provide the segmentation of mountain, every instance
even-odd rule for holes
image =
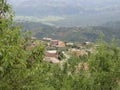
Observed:
[[[65,41],[81,42],[88,41],[96,41],[102,32],[104,35],[104,39],[109,42],[110,42],[113,37],[115,37],[117,40],[117,42],[120,42],[120,22],[109,22],[101,26],[95,26],[83,27],[85,28],[81,27],[61,27],[51,26],[44,24],[43,24],[39,22],[19,22],[18,24],[22,26],[24,31],[27,30],[31,31],[35,37],[40,38],[40,39],[44,37],[50,37],[54,39],[59,39]]]

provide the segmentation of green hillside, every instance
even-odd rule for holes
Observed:
[[[32,32],[34,36],[38,37],[36,38],[50,37],[55,39],[59,39],[67,41],[94,41],[98,38],[101,33],[105,34],[104,35],[105,40],[110,41],[114,36],[119,42],[120,36],[120,22],[118,22],[112,23],[114,22],[104,24],[103,26],[92,26],[81,28],[83,27],[59,27],[51,26],[36,22],[21,22],[21,23],[19,22],[20,25],[23,26],[23,30],[28,30]]]

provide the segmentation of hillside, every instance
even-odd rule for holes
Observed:
[[[103,33],[105,37],[105,40],[109,41],[114,37],[118,39],[120,38],[120,22],[113,22],[109,23],[111,22],[105,24],[101,26],[97,26],[81,27],[62,27],[52,26],[44,24],[37,22],[21,22],[21,23],[19,22],[20,25],[23,26],[23,30],[28,30],[32,32],[34,36],[38,37],[36,38],[50,37],[56,39],[60,39],[66,41],[94,41],[98,38],[101,33]]]

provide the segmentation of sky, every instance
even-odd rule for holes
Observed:
[[[82,7],[87,8],[92,8],[90,9],[95,8],[99,7],[98,8],[105,6],[107,7],[108,6],[119,6],[120,4],[120,0],[9,0],[10,4],[11,2],[14,8],[15,6],[18,7],[27,5],[28,6],[34,6],[38,4],[41,5],[43,3],[48,3],[46,4],[50,3],[49,4],[55,3],[58,4],[62,3],[71,4],[80,4]]]
[[[109,17],[109,21],[116,19],[118,19],[120,14],[120,0],[6,0],[9,1],[11,3],[16,14],[16,16],[33,16],[37,17],[42,16],[47,16],[51,15],[56,16],[56,15],[61,16],[61,15],[65,16],[72,15],[70,16],[75,15],[87,15],[82,17],[87,18],[89,19],[85,21],[91,20],[92,17],[94,20],[94,17],[100,18],[101,17],[103,19],[107,19],[107,21]],[[76,18],[75,16],[72,17],[74,17]],[[68,18],[71,19],[73,18]],[[78,19],[78,16],[77,18]]]

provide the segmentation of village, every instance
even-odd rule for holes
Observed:
[[[85,55],[89,55],[91,53],[95,52],[95,49],[96,45],[92,42],[84,42],[82,43],[78,42],[72,43],[74,42],[65,42],[60,40],[56,40],[51,38],[44,37],[44,38],[39,40],[34,37],[32,37],[31,40],[32,43],[31,44],[28,48],[28,49],[32,49],[31,48],[36,46],[40,44],[38,43],[42,43],[45,47],[44,59],[42,60],[47,61],[51,63],[58,63],[63,62],[67,60],[72,56],[75,56],[80,57]]]

